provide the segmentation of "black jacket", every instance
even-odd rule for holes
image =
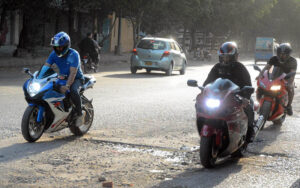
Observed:
[[[273,56],[268,62],[269,65],[279,66],[284,71],[282,72],[288,73],[292,71],[290,70],[296,70],[297,68],[297,62],[295,58],[291,57],[290,56],[288,60],[283,63],[280,63],[279,58],[277,56]]]
[[[245,86],[252,86],[250,75],[248,71],[244,65],[239,62],[233,62],[228,66],[224,66],[220,64],[222,63],[217,63],[211,70],[207,78],[203,84],[203,86],[205,86],[210,83],[214,81],[218,78],[229,79],[241,88],[242,88]]]
[[[87,37],[83,39],[79,44],[80,54],[83,55],[87,53],[91,55],[91,56],[95,56],[98,55],[98,51],[97,51],[99,47],[96,41],[90,38]]]

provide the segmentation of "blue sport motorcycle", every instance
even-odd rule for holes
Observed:
[[[79,126],[76,126],[75,106],[72,102],[68,92],[67,91],[66,95],[59,92],[60,86],[65,85],[67,80],[59,78],[58,74],[51,68],[50,68],[39,76],[40,71],[36,71],[33,75],[26,67],[23,71],[32,77],[26,81],[23,86],[24,95],[27,102],[29,104],[23,115],[21,127],[23,137],[29,142],[34,142],[40,138],[45,131],[49,133],[58,131],[68,127],[73,134],[77,136],[80,136],[88,132],[92,124],[94,116],[94,111],[92,103],[92,100],[88,100],[83,94],[85,90],[92,88],[96,81],[96,79],[92,76],[84,76],[84,84],[80,90],[80,94],[82,101],[83,124]]]

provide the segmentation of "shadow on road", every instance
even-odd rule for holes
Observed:
[[[153,72],[149,73],[151,74],[147,73],[139,73],[133,74],[129,73],[121,74],[114,74],[103,76],[106,77],[113,78],[130,79],[148,78],[153,78],[164,77],[168,77],[170,76],[166,76],[164,73],[156,72],[151,73]],[[174,74],[171,76],[179,76],[179,74]]]
[[[18,143],[8,146],[9,147],[0,148],[0,163],[12,161],[28,157],[29,156],[37,154],[60,147],[63,145],[76,139],[78,137],[71,135],[73,136],[70,136],[58,139],[48,141],[44,141],[32,143]]]
[[[292,184],[290,188],[300,188],[300,177],[297,181]]]
[[[199,188],[203,187],[208,188],[214,187],[221,183],[222,182],[227,178],[233,174],[239,173],[242,169],[242,165],[238,164],[239,159],[229,159],[219,164],[213,169],[208,169],[202,168],[190,170],[188,170],[185,172],[178,175],[178,176],[171,180],[162,182],[158,185],[157,185],[152,188],[168,188],[172,187],[181,188],[188,188],[195,187]]]

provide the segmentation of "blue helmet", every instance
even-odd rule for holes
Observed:
[[[71,41],[69,35],[67,33],[63,32],[58,32],[51,40],[51,41],[50,45],[54,47],[53,48],[58,57],[62,57],[62,56],[66,55],[71,45]]]

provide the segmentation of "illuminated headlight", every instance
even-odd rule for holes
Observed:
[[[28,92],[31,97],[35,96],[40,90],[41,87],[39,83],[30,83],[28,87]]]
[[[277,91],[281,89],[281,85],[273,85],[273,87],[272,85],[270,89],[273,91]]]
[[[216,99],[207,99],[206,102],[206,106],[210,108],[218,108],[220,105],[220,100]]]

